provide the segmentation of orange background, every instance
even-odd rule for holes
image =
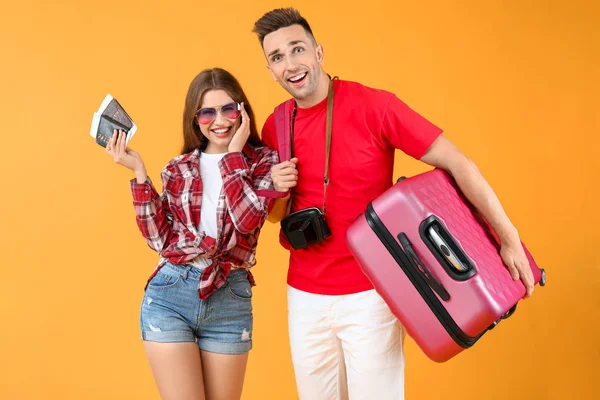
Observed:
[[[254,21],[266,11],[287,3],[263,1],[58,1],[4,2],[0,19],[0,71],[2,138],[0,163],[2,174],[0,249],[4,258],[0,295],[0,399],[158,399],[158,395],[139,338],[139,308],[145,281],[158,258],[145,244],[136,227],[128,183],[133,174],[117,166],[89,136],[90,118],[108,92],[124,105],[140,128],[130,145],[142,154],[151,177],[158,181],[160,169],[178,152],[182,141],[181,120],[185,93],[192,78],[202,69],[221,65],[239,78],[257,112],[259,128],[273,107],[288,96],[271,78],[255,36],[250,32]],[[600,7],[593,1],[453,1],[410,2],[393,0],[352,2],[311,0],[297,3],[325,49],[326,70],[343,78],[390,90],[445,130],[447,135],[475,161],[495,190],[540,266],[547,269],[549,284],[520,306],[518,312],[470,349],[444,365],[430,362],[409,339],[406,344],[406,390],[408,399],[595,399],[600,374],[599,307],[600,278],[598,196],[600,179],[599,134]],[[277,225],[268,224],[263,230],[255,273],[259,285],[254,291],[255,331],[243,399],[296,399],[286,326],[286,252],[276,243]],[[396,175],[412,175],[429,168],[398,153]]]

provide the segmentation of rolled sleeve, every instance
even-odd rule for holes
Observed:
[[[247,162],[244,156],[241,152],[234,152],[226,154],[219,162],[219,165],[223,178],[229,175],[235,174],[237,170],[238,171],[248,171],[249,167]]]
[[[153,197],[158,197],[158,194],[152,184],[150,178],[147,178],[145,182],[141,184],[137,182],[136,177],[130,181],[130,185],[134,203],[138,204],[150,202]]]

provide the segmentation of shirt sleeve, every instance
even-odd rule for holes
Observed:
[[[262,129],[262,133],[261,134],[263,143],[269,148],[276,151],[278,150],[278,145],[276,135],[276,129],[274,117],[274,114],[271,114],[267,119]]]
[[[222,176],[226,205],[236,230],[243,234],[252,232],[263,225],[275,199],[256,195],[256,190],[274,190],[270,172],[273,165],[278,163],[277,153],[272,150],[265,149],[259,150],[260,156],[252,173],[242,152],[227,153],[219,163]]]
[[[131,180],[130,185],[133,198],[133,203],[136,215],[136,221],[139,229],[146,241],[149,247],[160,253],[163,249],[169,238],[172,233],[172,217],[165,191],[160,196],[148,176],[144,183],[137,183],[136,179]],[[168,177],[168,173],[164,170],[161,176],[163,183],[165,187]]]
[[[391,146],[402,151],[415,159],[420,159],[443,131],[413,110],[406,104],[399,99],[396,95],[390,94],[381,125],[380,134],[385,141]]]

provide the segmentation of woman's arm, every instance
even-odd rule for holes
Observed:
[[[262,226],[274,203],[274,199],[256,195],[256,190],[272,190],[271,167],[277,163],[278,159],[276,152],[269,150],[264,150],[261,158],[258,162],[252,174],[244,156],[240,151],[226,154],[219,164],[223,179],[223,186],[227,208],[236,230],[244,234],[249,233]]]
[[[137,224],[148,245],[157,252],[161,252],[164,246],[172,232],[172,216],[170,211],[166,194],[159,195],[147,175],[144,163],[140,155],[133,150],[126,147],[126,135],[124,131],[115,131],[106,148],[106,151],[116,163],[133,171],[136,177],[130,184],[132,192]],[[163,186],[166,186],[166,182],[169,178],[169,174],[166,169],[162,174]]]

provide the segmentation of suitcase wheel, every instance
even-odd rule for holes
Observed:
[[[540,283],[539,281],[540,286],[545,286],[546,282],[546,274],[544,269],[541,269],[541,276]]]
[[[407,179],[406,176],[402,176],[398,178],[396,182],[397,183],[403,180]]]
[[[508,318],[513,315],[516,310],[517,306],[516,304],[512,307],[504,314],[497,320],[490,325],[487,329],[487,330],[491,330],[495,328],[501,321]]]
[[[517,308],[517,306],[516,304],[510,309],[500,318],[502,319],[506,319],[513,315],[515,312]]]

